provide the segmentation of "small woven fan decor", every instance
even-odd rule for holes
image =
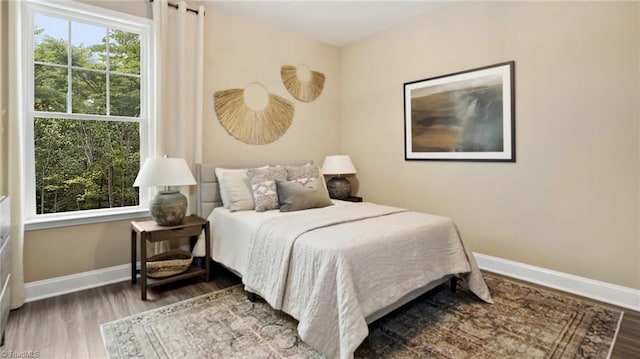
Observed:
[[[230,89],[221,91],[214,92],[214,106],[216,114],[220,122],[230,135],[242,142],[249,144],[262,145],[274,142],[286,132],[292,121],[294,113],[294,107],[293,103],[280,96],[268,92],[268,102],[265,108],[259,111],[255,111],[248,107],[244,99],[244,89]]]
[[[292,96],[301,101],[305,102],[309,102],[313,101],[322,93],[325,82],[325,74],[315,71],[309,71],[311,77],[308,81],[304,81],[299,78],[297,72],[296,66],[286,65],[281,66],[281,77],[284,85]]]

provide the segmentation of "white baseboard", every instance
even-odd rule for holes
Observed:
[[[478,253],[474,253],[478,265],[481,269],[530,282],[604,302],[637,311],[640,311],[640,290],[630,288],[547,269]]]
[[[88,289],[124,281],[131,279],[131,264],[124,264],[117,266],[111,267],[85,272],[43,280],[31,282],[25,284],[25,302],[30,302]],[[140,264],[138,262],[138,269]]]
[[[625,287],[534,266],[478,253],[473,253],[481,269],[545,286],[634,310],[640,312],[640,290]],[[28,283],[25,284],[25,301],[29,302],[114,283],[130,280],[130,264],[126,264],[117,266]]]

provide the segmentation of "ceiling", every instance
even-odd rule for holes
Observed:
[[[337,1],[313,1],[309,0],[287,1],[232,1],[216,0],[205,2],[220,11],[248,19],[255,22],[289,31],[332,45],[340,47],[387,29],[400,25],[404,22],[430,11],[446,6],[449,2],[437,1]]]

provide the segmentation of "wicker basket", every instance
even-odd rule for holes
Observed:
[[[172,250],[152,256],[147,259],[146,273],[149,278],[163,278],[182,273],[188,270],[193,260],[191,253],[184,250]]]

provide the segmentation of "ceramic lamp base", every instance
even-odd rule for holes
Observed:
[[[161,191],[150,201],[149,206],[151,217],[155,220],[158,225],[165,226],[172,226],[181,224],[187,210],[187,200],[185,196],[178,191]]]
[[[344,177],[333,177],[327,182],[327,186],[330,197],[334,199],[338,199],[343,200],[349,197],[351,193],[351,185],[349,181]]]

